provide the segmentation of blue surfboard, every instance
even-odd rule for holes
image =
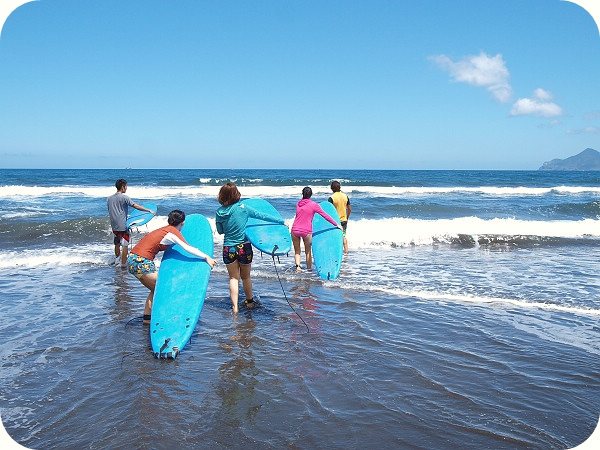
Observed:
[[[160,267],[155,292],[151,316],[150,333],[153,355],[158,358],[175,359],[189,340],[198,321],[204,302],[211,270],[209,265],[202,259],[188,253],[178,244],[167,249],[164,253]],[[202,214],[189,214],[186,219],[181,232],[187,242],[212,257],[214,248],[212,230],[208,221]]]
[[[250,217],[246,226],[246,236],[253,246],[262,252],[271,255],[279,256],[287,254],[291,249],[292,244],[289,230],[287,226],[283,224],[278,224]],[[258,198],[252,198],[241,201],[242,203],[251,207],[265,214],[279,218],[283,218],[280,214],[268,201]],[[277,249],[273,252],[276,245]]]
[[[151,220],[155,216],[148,212],[134,209],[128,217],[126,223],[127,229],[134,227],[140,226],[145,224]],[[141,205],[155,212],[158,210],[156,204],[149,203]]]
[[[337,278],[341,269],[343,253],[343,237],[342,230],[335,227],[327,221],[319,214],[315,214],[313,218],[312,251],[316,269],[318,274],[322,279],[333,280]],[[325,212],[340,224],[339,217],[335,208],[329,201],[324,201],[319,204]]]

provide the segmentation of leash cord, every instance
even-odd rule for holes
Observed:
[[[271,254],[274,266],[282,291],[287,302],[290,307],[294,312],[300,319],[306,327],[307,328],[307,332],[310,333],[310,329],[309,327],[304,320],[291,304],[287,296],[280,278],[275,261],[275,251],[279,248],[276,244],[273,249]]]

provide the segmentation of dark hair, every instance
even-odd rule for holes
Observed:
[[[332,181],[331,186],[330,186],[332,191],[334,192],[338,192],[341,190],[341,186],[339,182],[337,181]]]
[[[302,195],[303,199],[309,199],[312,195],[312,189],[309,187],[304,187],[302,191]]]
[[[121,190],[122,187],[127,185],[127,181],[124,179],[118,179],[115,184],[117,190]]]
[[[224,206],[228,206],[236,203],[241,199],[241,195],[236,185],[231,182],[229,182],[222,186],[220,190],[217,198],[220,204]]]
[[[174,210],[169,213],[168,218],[168,224],[174,226],[176,226],[180,224],[185,221],[185,214],[183,211],[179,210]]]

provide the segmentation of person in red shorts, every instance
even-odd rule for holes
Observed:
[[[117,191],[116,193],[107,198],[107,205],[112,229],[114,235],[114,250],[116,258],[121,257],[121,265],[124,266],[127,260],[130,237],[126,224],[129,206],[142,211],[146,211],[155,214],[155,212],[133,202],[129,196],[125,194],[127,190],[127,181],[124,179],[118,179],[115,184]]]

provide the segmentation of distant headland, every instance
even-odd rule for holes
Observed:
[[[543,163],[539,170],[550,171],[600,171],[600,152],[590,148],[587,148],[578,154],[564,159],[555,159]]]

